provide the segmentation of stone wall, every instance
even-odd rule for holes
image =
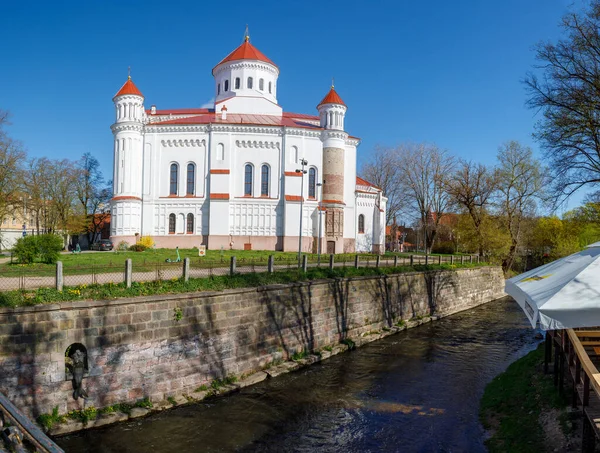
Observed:
[[[231,374],[240,375],[260,369],[270,362],[302,350],[316,350],[405,319],[423,315],[447,315],[503,296],[504,278],[498,267],[477,268],[310,282],[216,292],[192,293],[102,301],[85,301],[12,309],[0,308],[0,391],[30,416],[48,412],[56,405],[61,413],[81,407],[72,397],[72,386],[65,371],[65,352],[71,344],[80,343],[87,348],[89,371],[83,385],[90,397],[87,403],[98,407],[148,397],[154,401],[192,392],[200,385]]]

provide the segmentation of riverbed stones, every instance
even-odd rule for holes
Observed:
[[[239,383],[240,388],[243,388],[261,382],[267,378],[268,374],[267,373],[263,371],[259,371],[250,375],[239,381],[238,385]]]
[[[135,407],[131,409],[129,417],[133,419],[142,417],[146,416],[150,412],[148,409],[139,407]]]

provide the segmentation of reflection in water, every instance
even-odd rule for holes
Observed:
[[[387,338],[296,372],[249,387],[236,394],[165,412],[140,420],[58,439],[58,443],[68,452],[215,452],[219,451],[266,452],[377,452],[430,452],[485,451],[483,444],[484,433],[478,421],[479,401],[487,382],[518,357],[533,349],[537,342],[522,312],[514,302],[501,300]]]

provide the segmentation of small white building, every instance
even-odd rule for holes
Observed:
[[[133,244],[139,236],[151,236],[158,247],[189,248],[203,244],[210,249],[253,249],[298,251],[300,228],[305,252],[316,252],[320,231],[323,253],[364,252],[384,252],[386,199],[381,190],[356,176],[357,147],[361,141],[345,132],[344,123],[347,107],[333,87],[317,106],[318,116],[285,112],[277,102],[279,68],[250,43],[247,35],[244,42],[213,68],[215,97],[214,108],[168,109],[144,108],[145,98],[130,77],[113,98],[117,121],[111,126],[114,136],[113,197],[111,201],[111,239],[115,244],[123,240]]]

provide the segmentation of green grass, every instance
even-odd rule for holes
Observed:
[[[493,435],[485,442],[490,453],[503,452],[526,453],[537,453],[545,451],[543,428],[539,422],[540,414],[549,408],[562,409],[561,424],[565,426],[567,398],[559,395],[558,391],[553,385],[553,375],[543,375],[543,366],[544,347],[542,343],[537,349],[510,365],[506,371],[494,378],[486,388],[481,401],[480,416],[482,423],[486,429],[492,429]]]
[[[258,287],[273,284],[283,284],[327,278],[335,278],[369,276],[419,271],[442,270],[452,270],[460,268],[477,267],[476,264],[453,265],[444,264],[440,265],[423,265],[392,267],[370,268],[339,267],[331,270],[327,268],[309,268],[306,273],[296,269],[271,273],[253,273],[218,276],[206,278],[192,278],[186,283],[182,279],[164,280],[145,282],[133,282],[131,288],[127,288],[124,283],[96,285],[82,285],[74,287],[64,287],[62,292],[52,288],[42,288],[35,290],[0,292],[0,306],[13,307],[79,300],[103,300],[130,297],[180,293],[198,291],[219,291],[227,289],[251,287]]]

